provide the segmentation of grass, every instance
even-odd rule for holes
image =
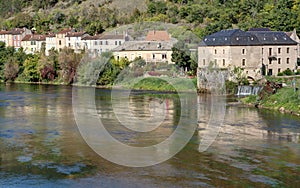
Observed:
[[[192,91],[196,91],[196,79],[180,78],[176,78],[162,77],[164,78],[156,77],[151,77],[147,78],[136,78],[132,80],[119,83],[119,85],[125,88],[127,88],[139,90],[143,90],[164,91],[175,92],[178,91],[184,91],[188,92]]]
[[[298,113],[300,113],[300,95],[299,91],[296,92],[295,93],[293,88],[285,88],[278,90],[278,92],[276,94],[272,95],[265,99],[261,101],[261,105],[264,107],[271,108],[277,110],[278,110],[283,107],[286,111],[290,111]]]
[[[262,108],[266,108],[270,109],[279,110],[283,108],[285,112],[292,112],[298,114],[300,114],[300,91],[296,91],[295,93],[293,88],[283,88],[277,91],[277,93],[266,98],[260,101],[259,102],[259,103]],[[257,103],[258,101],[258,97],[256,96],[249,96],[247,97],[242,99],[243,104],[250,104],[252,105]]]

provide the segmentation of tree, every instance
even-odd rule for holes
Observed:
[[[25,60],[24,65],[24,70],[22,74],[22,79],[23,77],[24,81],[33,82],[39,82],[41,80],[40,73],[38,69],[39,57],[38,55],[32,55]]]
[[[9,81],[14,81],[17,77],[19,70],[19,68],[16,58],[12,57],[9,57],[9,58],[5,64],[4,67],[4,72],[5,82],[11,80]]]
[[[58,58],[58,62],[61,69],[61,74],[63,81],[67,84],[71,84],[75,81],[74,80],[77,70],[77,68],[79,64],[82,57],[82,55],[80,54],[75,53],[74,50],[68,48],[64,48],[59,54]]]

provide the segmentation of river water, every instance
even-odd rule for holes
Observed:
[[[185,120],[196,120],[196,129],[195,133],[187,145],[176,155],[163,163],[147,167],[134,168],[121,166],[108,161],[100,156],[89,147],[82,137],[76,124],[72,106],[72,87],[64,86],[32,85],[18,84],[6,85],[0,84],[0,187],[299,187],[300,183],[300,118],[293,116],[270,111],[231,105],[232,99],[226,99],[228,103],[226,107],[225,117],[218,136],[211,146],[204,152],[199,152],[198,147],[207,131],[206,127],[211,118],[213,108],[210,96],[187,97],[183,100],[190,107],[188,116],[184,115]],[[117,139],[129,145],[140,146],[155,144],[161,142],[170,136],[174,131],[178,122],[183,116],[181,108],[184,108],[175,94],[150,93],[144,92],[133,92],[130,97],[131,112],[139,116],[149,116],[149,101],[163,101],[163,108],[156,107],[157,112],[167,115],[160,127],[148,133],[136,134],[125,129],[118,125],[111,103],[111,90],[96,89],[95,95],[96,109],[106,128]],[[187,126],[194,121],[183,121]],[[87,88],[76,88],[81,91]],[[191,108],[196,104],[197,108]]]

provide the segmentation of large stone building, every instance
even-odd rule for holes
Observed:
[[[243,31],[239,29],[235,29],[231,30],[224,30],[205,37],[198,49],[199,56],[198,61],[198,66],[200,69],[208,66],[211,62],[216,63],[219,68],[227,69],[228,68],[239,67],[243,68],[245,74],[250,78],[255,79],[263,75],[275,75],[287,69],[294,70],[296,67],[298,52],[298,43],[293,40],[284,32],[271,31],[268,29],[252,29],[248,31]]]

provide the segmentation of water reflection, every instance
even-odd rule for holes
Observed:
[[[196,98],[187,97],[184,101],[187,107],[198,102],[198,109],[190,109],[186,117],[198,117],[198,130],[186,147],[173,158],[161,164],[146,168],[126,168],[111,163],[101,158],[88,147],[81,137],[75,123],[72,110],[72,88],[63,86],[17,85],[6,86],[0,83],[0,187],[19,187],[62,187],[81,187],[85,186],[100,187],[273,187],[297,187],[300,182],[299,178],[300,170],[300,143],[299,139],[300,127],[300,118],[270,111],[228,105],[223,125],[220,133],[213,145],[204,153],[198,152],[199,144],[206,132],[206,126],[212,112],[211,100],[210,96],[200,96]],[[135,115],[147,118],[151,115],[148,106],[150,100],[161,101],[167,101],[164,106],[155,108],[159,114],[163,109],[166,116],[162,125],[157,129],[148,134],[142,133],[137,134],[119,125],[111,106],[110,90],[97,90],[96,95],[97,112],[103,121],[108,131],[117,139],[129,145],[140,146],[158,143],[165,139],[176,129],[181,113],[181,106],[176,95],[133,93],[130,97],[131,110]]]

